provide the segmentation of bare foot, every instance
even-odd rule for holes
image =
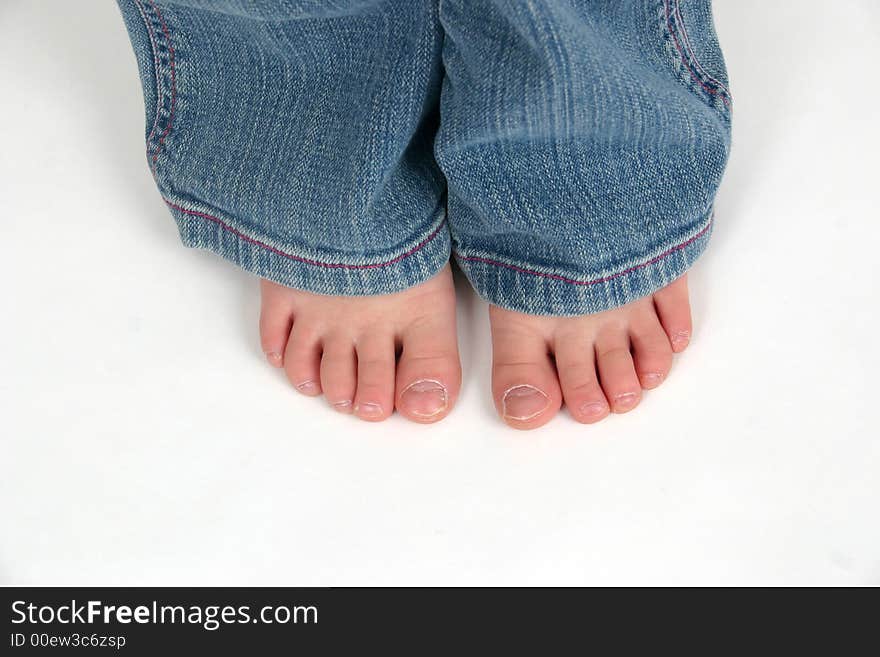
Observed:
[[[396,409],[408,419],[423,423],[435,422],[446,416],[452,407],[460,389],[461,371],[457,345],[454,291],[451,272],[448,264],[439,274],[419,286],[394,294],[364,297],[338,297],[318,295],[285,287],[265,280],[261,281],[262,301],[260,328],[263,351],[271,364],[284,369],[290,381],[299,392],[309,396],[323,395],[334,409],[370,421],[384,420]]]
[[[609,412],[624,413],[636,407],[641,399],[641,390],[659,387],[670,370],[673,353],[686,349],[691,333],[691,320],[686,277],[682,277],[662,290],[619,308],[597,314],[574,317],[533,316],[490,306],[493,347],[493,396],[499,413],[510,426],[520,429],[532,429],[545,424],[557,413],[564,401],[573,417],[581,423],[593,423],[607,416]]]

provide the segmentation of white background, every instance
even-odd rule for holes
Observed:
[[[736,96],[734,153],[718,203],[715,237],[707,254],[692,271],[696,337],[662,389],[649,393],[639,411],[586,428],[562,415],[540,431],[519,434],[498,422],[488,393],[490,356],[485,306],[459,285],[464,388],[454,415],[435,427],[414,426],[396,417],[381,426],[361,423],[296,394],[263,360],[257,339],[258,281],[212,255],[184,249],[144,163],[142,99],[134,59],[115,3],[104,1],[1,0],[0,9],[0,433],[0,583],[350,585],[379,584],[880,584],[880,444],[878,440],[878,249],[880,5],[872,0],[716,0],[716,17]]]

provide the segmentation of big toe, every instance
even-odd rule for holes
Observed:
[[[548,422],[561,408],[562,398],[556,374],[545,338],[538,333],[506,322],[503,314],[496,314],[492,321],[493,357],[493,395],[498,412],[506,423],[515,429],[534,429]]]
[[[461,381],[461,369],[456,339],[455,315],[445,314],[436,316],[407,328],[402,335],[402,350],[396,376],[396,408],[401,415],[415,422],[432,423],[444,418],[450,411],[459,392]]]

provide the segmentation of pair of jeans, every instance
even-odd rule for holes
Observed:
[[[391,293],[427,281],[453,256],[477,292],[492,304],[531,314],[575,315],[602,311],[650,294],[683,274],[705,248],[712,228],[712,206],[730,147],[731,95],[707,0],[119,0],[137,59],[145,96],[147,160],[186,245],[209,249],[253,273],[286,286],[334,296]]]

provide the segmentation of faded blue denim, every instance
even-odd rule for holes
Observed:
[[[493,304],[528,313],[570,315],[603,311],[651,293],[683,274],[704,249],[712,229],[712,205],[729,153],[731,102],[724,63],[712,24],[709,0],[460,0],[119,0],[136,54],[145,93],[148,162],[186,245],[210,249],[253,273],[285,285],[324,294],[359,295],[394,292],[427,280],[453,256],[478,293]]]

